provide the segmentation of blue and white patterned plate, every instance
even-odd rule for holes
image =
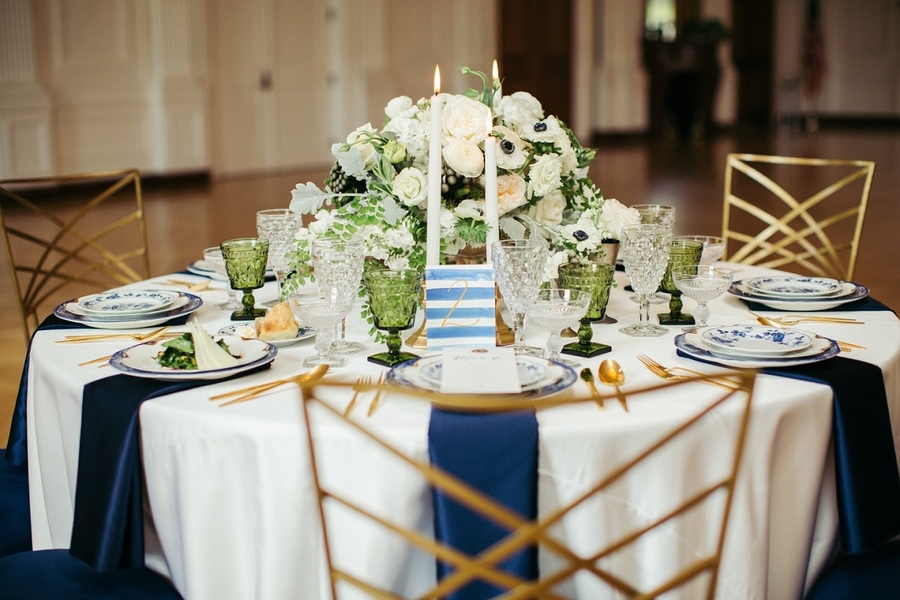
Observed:
[[[521,380],[522,393],[512,395],[517,398],[536,398],[556,393],[569,387],[577,381],[578,377],[574,370],[564,364],[537,357],[524,355],[516,357],[520,378],[524,375],[525,379]],[[412,360],[396,365],[388,372],[387,382],[439,393],[441,388],[440,377],[443,356],[437,355]]]
[[[773,277],[758,277],[747,280],[746,285],[751,291],[761,295],[780,298],[803,298],[810,299],[820,297],[837,295],[844,290],[841,281],[833,279],[814,277],[786,276],[775,276]]]
[[[163,367],[157,362],[156,357],[163,349],[159,344],[142,344],[121,350],[113,355],[109,362],[110,366],[127,375],[143,378],[149,378],[167,381],[202,380],[211,380],[222,379],[258,367],[274,360],[277,353],[277,348],[263,340],[234,337],[222,337],[232,354],[240,357],[234,365],[226,368],[199,370],[179,370]]]
[[[761,357],[771,357],[799,352],[808,348],[812,345],[813,337],[801,331],[772,327],[749,325],[737,325],[722,327],[711,327],[703,330],[701,336],[708,346],[731,355]]]
[[[833,296],[789,298],[777,298],[760,294],[755,292],[747,286],[745,280],[740,280],[732,283],[728,290],[729,293],[745,301],[759,303],[775,310],[792,311],[825,311],[866,297],[870,294],[867,287],[850,282],[842,281],[842,290]]]
[[[67,321],[101,329],[137,329],[156,326],[175,318],[190,314],[199,308],[204,303],[200,297],[189,293],[178,293],[179,297],[173,305],[162,311],[136,315],[114,316],[92,315],[83,312],[79,309],[77,299],[73,299],[61,304],[54,309],[53,314],[59,318]]]
[[[178,293],[160,290],[120,290],[91,295],[81,298],[78,303],[78,308],[85,313],[99,315],[133,315],[145,313],[150,313],[166,309],[175,303],[178,298]]]
[[[704,341],[701,332],[677,334],[674,340],[676,348],[685,355],[700,361],[731,368],[744,368],[755,369],[769,367],[784,367],[800,365],[825,360],[840,353],[840,349],[836,341],[818,336],[814,338],[811,346],[805,350],[792,354],[774,357],[740,357],[718,352]]]
[[[218,335],[223,336],[234,336],[245,337],[248,339],[257,339],[257,330],[255,322],[248,322],[245,324],[234,324],[226,326],[218,331]],[[301,326],[295,338],[284,340],[265,340],[278,347],[280,347],[292,345],[309,338],[313,337],[316,333],[313,328],[306,326]],[[246,335],[243,330],[246,328],[248,333],[252,333],[252,335]]]

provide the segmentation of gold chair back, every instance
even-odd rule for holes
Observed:
[[[375,598],[440,598],[478,579],[506,590],[503,599],[562,598],[583,596],[572,590],[574,579],[588,577],[617,597],[650,599],[677,589],[693,597],[713,599],[737,475],[747,432],[755,372],[733,374],[733,390],[716,390],[676,419],[648,420],[651,432],[641,449],[618,460],[605,456],[585,456],[585,463],[602,465],[589,481],[579,481],[566,493],[557,495],[558,507],[541,500],[537,519],[530,521],[452,475],[430,464],[426,452],[393,442],[390,433],[373,425],[366,416],[345,416],[343,408],[354,384],[322,381],[301,387],[313,477],[315,482],[333,599],[341,591],[360,590]],[[510,532],[506,538],[474,557],[437,541],[424,521],[413,527],[392,515],[383,514],[368,501],[375,492],[362,482],[373,477],[371,469],[355,466],[348,456],[366,457],[378,451],[398,465],[390,473],[409,472],[424,479],[423,489],[438,490]],[[383,560],[407,565],[413,552],[451,564],[455,569],[429,588],[399,591],[387,588],[370,566],[361,565],[359,555],[349,561],[346,552],[366,537],[358,526],[363,521],[389,533],[390,542],[375,553],[399,552],[400,558]],[[543,399],[515,400],[484,396],[443,396],[387,384],[371,384],[362,391],[384,390],[389,402],[429,403],[440,409],[479,412],[546,410],[586,403],[596,411],[594,400],[560,394]],[[588,515],[588,527],[596,545],[584,551],[585,517],[576,512],[623,493],[615,487],[625,484],[639,499],[650,490],[665,489],[666,507],[657,507],[660,514],[645,514],[644,508],[621,515],[604,515],[601,521],[616,521],[611,531]],[[666,454],[689,446],[695,452],[716,454],[716,472],[684,478],[693,482],[680,481],[670,470],[638,471],[656,459],[679,461],[680,468],[691,471],[682,454]],[[537,580],[525,581],[496,567],[506,558],[532,545],[553,558],[540,563],[552,565]],[[664,383],[628,392],[630,406],[638,406],[643,395],[665,395],[676,386],[691,385],[709,376]],[[669,572],[655,575],[653,581],[632,581],[646,576],[638,564],[649,548],[656,563],[662,553]],[[620,497],[602,506],[612,512],[624,502]],[[399,480],[378,483],[391,491],[400,485]],[[418,498],[419,503],[429,502],[426,492]],[[409,504],[402,512],[422,510]],[[604,395],[608,405],[616,397]],[[341,467],[327,472],[327,464]]]
[[[14,287],[20,307],[26,338],[55,305],[74,295],[93,293],[148,278],[150,273],[140,176],[136,169],[53,177],[0,180],[0,223]]]
[[[873,161],[817,159],[730,153],[726,161],[722,236],[726,242],[725,260],[774,268],[795,267],[806,274],[848,280],[853,277],[865,214],[875,166]]]

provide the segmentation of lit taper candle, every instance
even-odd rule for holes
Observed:
[[[491,265],[492,255],[491,244],[499,240],[499,217],[497,175],[497,140],[492,134],[493,125],[490,113],[487,120],[487,128],[488,134],[484,142],[485,154],[485,174],[484,178],[485,196],[485,220],[490,228],[486,238],[486,255],[487,263]]]
[[[441,128],[441,122],[442,104],[440,96],[440,67],[436,65],[434,79],[434,94],[431,100],[431,114],[429,148],[428,189],[426,235],[426,266],[440,265],[441,215],[442,157]]]

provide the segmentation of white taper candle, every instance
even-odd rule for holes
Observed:
[[[436,65],[434,79],[434,94],[431,100],[431,114],[429,148],[428,191],[426,233],[426,265],[431,266],[440,264],[441,217],[442,155],[441,115],[442,111],[442,104],[440,96],[440,77],[439,66]]]

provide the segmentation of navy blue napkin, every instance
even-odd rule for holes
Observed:
[[[894,312],[891,308],[870,296],[855,301],[840,305],[834,308],[823,311],[815,311],[820,312],[861,311],[889,311]],[[781,309],[774,309],[762,304],[741,298],[747,305],[749,309],[754,312],[776,311],[785,312]]]
[[[538,425],[533,411],[495,414],[473,414],[448,411],[432,408],[429,426],[429,451],[432,464],[450,473],[498,501],[528,520],[534,520],[537,514]],[[436,489],[433,496],[435,534],[439,540],[473,556],[489,548],[509,535],[510,531],[466,508]],[[511,556],[500,564],[503,570],[527,580],[538,578],[537,547],[532,547]],[[495,597],[505,590],[481,581],[475,581],[445,597],[451,600],[476,600]],[[452,566],[438,561],[437,568],[438,579],[453,571]]]
[[[70,554],[97,571],[110,572],[120,568],[139,568],[144,566],[143,513],[142,502],[142,476],[140,458],[138,413],[141,404],[149,399],[223,381],[219,380],[199,380],[173,382],[117,375],[88,383],[83,390],[82,420],[73,525]],[[244,376],[269,367],[268,363],[255,369],[237,374],[231,378]]]

